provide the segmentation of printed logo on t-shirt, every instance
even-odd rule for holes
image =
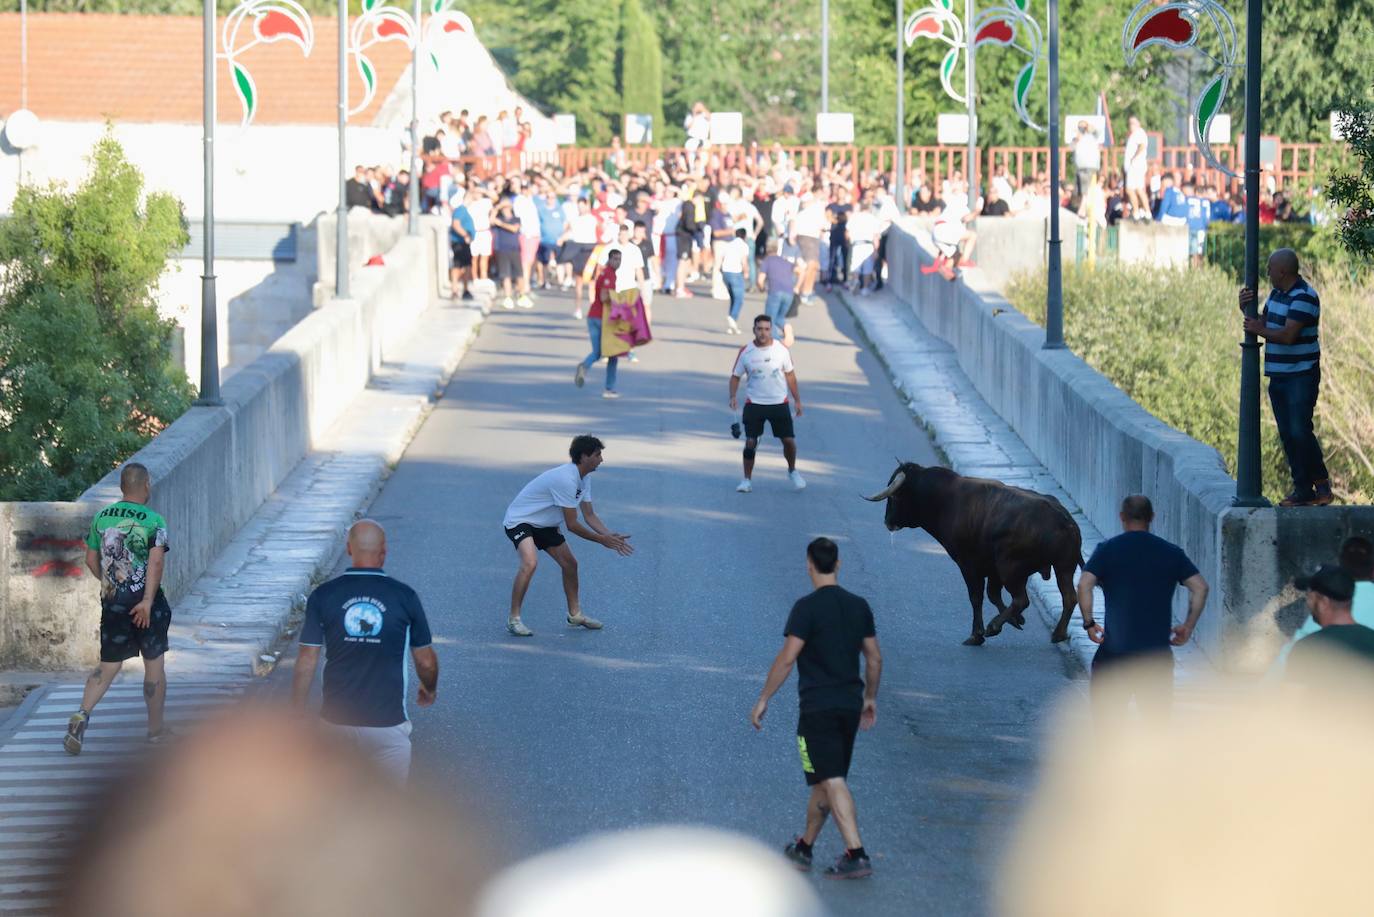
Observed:
[[[374,597],[356,597],[345,602],[344,628],[347,635],[344,639],[348,642],[381,643],[380,633],[386,606]]]

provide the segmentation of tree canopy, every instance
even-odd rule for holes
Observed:
[[[819,104],[820,4],[810,0],[538,0],[517,4],[494,0],[472,0],[459,6],[472,17],[481,38],[508,70],[516,87],[543,110],[575,113],[581,141],[603,145],[617,131],[627,107],[655,115],[655,142],[675,142],[691,103],[701,100],[714,110],[742,112],[748,137],[801,141],[811,140]],[[1263,132],[1294,142],[1324,140],[1334,100],[1367,82],[1367,49],[1374,44],[1374,0],[1336,0],[1318,5],[1295,0],[1265,2]],[[1150,49],[1129,69],[1120,49],[1120,32],[1132,5],[1128,0],[1061,0],[1061,110],[1065,115],[1091,111],[1102,92],[1116,122],[1133,113],[1172,142],[1186,143],[1186,72],[1211,73],[1198,52]],[[857,142],[877,145],[894,142],[896,7],[890,0],[830,0],[831,110],[854,112]],[[980,141],[995,145],[1042,145],[1044,137],[1019,123],[1011,105],[1011,85],[1026,58],[1010,48],[979,48]],[[935,114],[960,108],[940,90],[936,68],[946,46],[922,39],[907,51],[907,142],[935,143]],[[198,14],[199,0],[33,0],[34,10]],[[1042,61],[1030,102],[1031,115],[1044,123],[1047,105],[1046,67]],[[1237,76],[1223,111],[1230,112],[1237,137],[1243,129],[1243,80]],[[1227,0],[1242,38],[1238,66],[1243,68],[1245,8],[1238,0]],[[329,16],[338,8],[331,0],[301,0],[313,14]],[[1029,12],[1045,25],[1045,0],[1031,0]],[[222,13],[234,7],[234,0],[216,0]],[[908,0],[909,15],[923,0]],[[356,14],[361,0],[349,0]]]

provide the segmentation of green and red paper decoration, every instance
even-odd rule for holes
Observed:
[[[1182,0],[1157,6],[1153,0],[1141,0],[1128,17],[1122,31],[1122,45],[1127,64],[1132,65],[1143,50],[1156,44],[1176,50],[1191,49],[1211,61],[1218,68],[1192,102],[1192,116],[1197,148],[1209,165],[1231,177],[1239,176],[1217,160],[1209,144],[1210,126],[1224,103],[1231,79],[1235,72],[1238,53],[1237,31],[1230,14],[1215,0]],[[1216,36],[1217,54],[1211,53],[1198,44],[1203,32],[1199,27],[1204,22],[1210,23]]]
[[[350,116],[359,113],[368,107],[375,96],[377,88],[377,76],[375,67],[363,51],[380,41],[403,41],[409,50],[415,47],[417,32],[415,23],[405,11],[385,5],[383,0],[363,0],[362,13],[354,19],[350,31],[348,52],[355,57],[355,64],[365,86],[362,102],[347,111]]]
[[[465,13],[452,9],[453,0],[431,0],[431,15],[423,28],[423,42],[435,71],[440,69],[439,51],[449,46],[456,44],[459,39],[475,39],[475,30],[471,20]]]
[[[1026,124],[1039,132],[1045,129],[1031,118],[1026,103],[1035,77],[1043,43],[1042,34],[1038,24],[1028,13],[1028,0],[1013,0],[1012,4],[991,7],[978,14],[973,29],[973,48],[990,45],[1012,48],[1026,55],[1028,62],[1021,70],[1013,84],[1013,104],[1018,116]],[[963,20],[953,12],[953,0],[938,0],[934,5],[918,9],[908,19],[904,27],[904,38],[908,47],[922,37],[942,41],[951,47],[940,64],[940,80],[946,94],[956,101],[966,104],[966,97],[954,87],[954,75],[959,55],[967,46]]]
[[[305,57],[309,56],[313,48],[314,37],[312,20],[304,8],[294,0],[247,0],[227,15],[221,29],[221,51],[215,56],[228,62],[235,91],[243,109],[241,127],[246,127],[254,119],[260,100],[257,88],[250,71],[236,58],[256,45],[287,41],[297,44]]]

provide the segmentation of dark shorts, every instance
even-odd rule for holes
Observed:
[[[847,710],[827,710],[801,713],[797,729],[797,741],[802,766],[807,784],[812,786],[829,779],[847,777],[859,724],[860,712]]]
[[[522,276],[522,267],[521,254],[519,250],[510,251],[501,250],[493,252],[493,278],[498,280],[515,279]]]
[[[765,405],[746,403],[743,409],[742,419],[745,435],[748,439],[757,439],[762,435],[766,421],[774,436],[781,439],[794,437],[793,419],[787,402],[775,405]]]
[[[814,262],[818,263],[820,259],[820,239],[817,237],[797,236],[797,244],[801,257],[804,262]]]
[[[559,260],[560,247],[555,243],[549,243],[541,242],[536,251],[536,262],[540,264],[546,264],[555,263]]]
[[[152,605],[149,622],[146,628],[137,627],[132,620],[132,607],[114,606],[103,602],[100,628],[100,661],[105,662],[121,662],[140,655],[149,660],[161,657],[168,650],[168,632],[172,612],[164,594],[160,589]]]
[[[580,275],[584,270],[588,260],[595,248],[593,244],[570,242],[563,246],[561,261],[571,264],[575,273]]]
[[[675,232],[678,259],[686,259],[691,257],[695,236],[691,233]]]
[[[522,540],[531,536],[537,550],[548,550],[564,544],[566,540],[559,527],[537,527],[527,523],[521,523],[513,527],[504,529],[505,534],[517,548]]]
[[[472,263],[472,255],[470,245],[468,241],[460,239],[451,243],[452,259],[453,267],[460,270],[469,268]]]

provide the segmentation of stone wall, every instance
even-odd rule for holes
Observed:
[[[172,538],[165,583],[173,600],[194,581],[364,387],[380,363],[414,328],[416,318],[430,303],[432,251],[425,238],[400,237],[386,253],[386,266],[361,269],[354,278],[352,300],[330,300],[282,336],[271,348],[223,383],[223,407],[193,407],[132,458],[148,466],[155,481],[150,505],[168,518]],[[96,658],[97,584],[84,570],[82,537],[97,506],[119,499],[118,472],[113,472],[72,503],[20,503],[0,505],[0,666],[59,669],[85,666]]]
[[[928,330],[950,343],[979,394],[1014,430],[1102,532],[1117,532],[1119,500],[1131,492],[1148,494],[1156,508],[1156,533],[1182,546],[1212,585],[1212,598],[1196,634],[1203,651],[1226,668],[1262,669],[1297,623],[1286,610],[1295,597],[1282,589],[1297,571],[1333,558],[1342,533],[1374,533],[1374,507],[1241,511],[1230,506],[1235,486],[1217,452],[1160,422],[1069,350],[1043,350],[1044,331],[1020,314],[977,270],[955,284],[920,269],[934,263],[914,220],[894,229],[889,241],[890,282],[897,296],[910,306]]]

